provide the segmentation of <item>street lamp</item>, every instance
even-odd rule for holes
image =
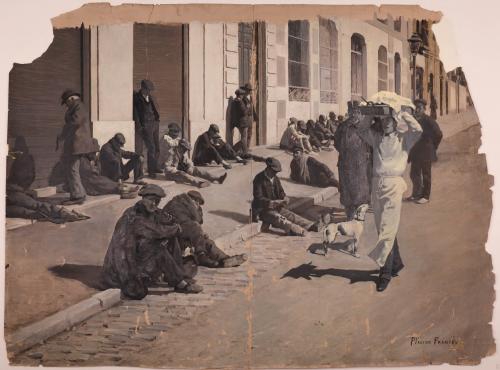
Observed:
[[[416,98],[416,57],[420,49],[422,42],[422,40],[418,33],[413,33],[409,40],[408,41],[410,45],[410,49],[412,57],[413,75],[412,73],[413,89],[412,96],[413,102]]]

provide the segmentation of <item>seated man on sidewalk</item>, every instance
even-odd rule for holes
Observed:
[[[193,153],[193,161],[195,165],[200,166],[210,164],[213,160],[218,164],[222,164],[225,169],[229,169],[233,167],[226,160],[235,160],[239,163],[246,163],[246,160],[242,159],[233,149],[233,148],[222,140],[219,133],[220,132],[219,127],[215,124],[211,124],[208,130],[198,137],[195,143]]]
[[[284,230],[288,235],[305,236],[308,231],[318,231],[322,226],[322,220],[315,222],[306,219],[287,209],[289,200],[285,193],[280,181],[276,174],[282,170],[280,161],[269,156],[266,160],[267,168],[254,177],[253,184],[252,218],[255,223],[260,219],[262,223],[261,231],[268,231],[270,226]],[[328,214],[324,222],[329,223]]]
[[[308,129],[304,121],[297,121],[296,117],[291,117],[287,128],[284,132],[280,141],[280,148],[286,150],[293,150],[294,147],[301,146],[307,154],[312,151],[312,147],[309,140],[309,136],[304,132]]]
[[[293,159],[290,164],[290,178],[294,181],[303,184],[320,187],[338,187],[339,183],[334,174],[328,167],[327,165],[304,153],[303,147],[296,147],[293,152]]]
[[[166,195],[162,188],[153,184],[148,184],[141,188],[139,195],[144,198],[126,210],[117,222],[104,260],[103,271],[103,279],[105,284],[110,287],[120,288],[123,295],[131,299],[143,299],[148,293],[148,287],[158,281],[162,275],[164,280],[178,292],[183,293],[200,293],[203,289],[192,281],[193,276],[189,276],[183,266],[182,253],[176,237],[181,234],[181,227],[158,208],[159,201]]]
[[[181,139],[176,147],[171,148],[168,142],[165,143],[167,149],[165,153],[164,173],[166,179],[180,183],[187,183],[201,188],[209,186],[211,181],[212,182],[218,181],[220,185],[226,180],[227,172],[220,176],[214,176],[209,171],[196,167],[188,156],[188,152],[192,149],[190,144],[186,139]]]
[[[121,180],[117,181],[114,181],[107,177],[101,175],[97,163],[97,154],[99,151],[99,146],[97,140],[93,138],[93,147],[95,152],[82,156],[80,166],[80,174],[81,180],[87,194],[94,196],[109,194],[120,194],[122,199],[132,199],[136,197],[140,186],[128,186],[121,183]]]
[[[130,171],[134,170],[134,184],[143,185],[146,183],[142,180],[143,176],[143,157],[134,152],[127,151],[122,149],[126,142],[123,134],[117,132],[107,143],[102,146],[99,157],[102,175],[107,177],[116,182],[120,180],[128,180]],[[122,158],[129,159],[129,160],[125,165]]]
[[[204,199],[200,193],[196,191],[191,191],[174,196],[166,205],[163,210],[173,216],[176,223],[180,224],[182,231],[180,235],[181,243],[184,244],[183,249],[189,246],[194,249],[194,255],[195,259],[199,265],[213,268],[222,267],[235,267],[241,265],[248,257],[244,254],[230,256],[225,253],[216,246],[215,242],[208,237],[203,231],[202,227],[203,221],[203,211],[201,207],[204,203]]]

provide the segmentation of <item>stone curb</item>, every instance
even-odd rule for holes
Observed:
[[[32,347],[37,344],[74,326],[102,311],[106,310],[117,304],[121,301],[120,289],[107,289],[107,290],[97,293],[91,297],[37,322],[20,329],[5,338],[9,355],[11,357]],[[215,240],[216,244],[222,247],[222,249],[227,251],[233,245],[246,240],[260,233],[260,223],[248,223],[220,237]],[[290,209],[295,209],[306,206],[311,206],[319,203],[337,194],[337,188],[324,188],[313,195],[294,202],[290,205]]]
[[[120,289],[109,289],[95,294],[91,297],[37,322],[20,329],[10,335],[6,336],[7,350],[10,357],[31,347],[49,338],[66,330],[88,318],[117,304],[120,300]]]

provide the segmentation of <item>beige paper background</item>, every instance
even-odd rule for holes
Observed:
[[[500,50],[496,41],[500,38],[500,21],[498,17],[500,9],[500,2],[493,0],[458,1],[454,0],[389,0],[383,1],[355,0],[317,1],[316,4],[363,5],[370,3],[375,5],[388,4],[418,4],[426,9],[437,12],[441,11],[443,15],[441,22],[433,28],[441,51],[441,58],[447,71],[458,66],[462,66],[468,81],[470,91],[482,125],[482,145],[479,152],[487,153],[488,172],[500,179],[500,130],[497,110],[500,105],[496,92],[500,82],[497,70],[500,58]],[[0,114],[2,146],[0,156],[0,173],[5,174],[6,140],[8,105],[8,75],[13,63],[29,63],[44,52],[52,40],[52,26],[50,19],[55,17],[54,22],[56,26],[78,20],[57,16],[75,9],[86,3],[95,1],[71,0],[2,0],[0,7],[0,36],[2,48],[0,63]],[[500,197],[497,184],[493,189],[493,212],[488,241],[486,248],[493,256],[493,264],[495,271],[500,271],[500,215],[496,207],[499,203]],[[500,355],[498,354],[484,359],[478,369],[500,369]],[[495,304],[493,324],[493,332],[496,339],[500,336],[500,308]],[[259,12],[247,7],[250,1],[219,1],[211,3],[238,3],[242,10],[247,9],[252,16],[262,19]],[[5,210],[3,201],[0,206],[0,240],[5,240],[4,219]],[[0,369],[10,368],[5,355],[5,345],[2,340],[0,360]],[[0,285],[4,286],[4,253],[0,253]],[[103,6],[102,18],[113,14],[108,6]],[[471,367],[442,365],[434,368],[439,369],[453,368],[459,369]],[[301,4],[293,1],[274,1],[275,4]],[[200,14],[192,5],[186,15]],[[0,191],[3,195],[5,191],[5,182],[0,180]],[[352,13],[352,9],[346,7],[340,9],[347,15]],[[136,0],[128,0],[129,3],[141,3],[146,4],[151,2]],[[202,3],[198,1],[184,1],[180,0],[176,3]],[[4,305],[3,292],[0,297],[0,308]],[[254,1],[253,4],[269,4],[272,2]],[[214,17],[221,13],[211,12],[207,16]],[[268,7],[267,12],[276,11],[276,7]],[[178,14],[171,13],[171,18],[179,19]],[[152,2],[166,4],[170,2],[154,0]],[[120,5],[121,1],[110,1],[114,5]],[[439,13],[427,13],[434,17],[439,17]],[[151,15],[146,12],[140,15],[147,18]],[[410,369],[426,369],[426,367],[414,367]],[[162,14],[155,12],[153,19]],[[16,369],[29,369],[25,367],[12,367]],[[280,11],[283,15],[284,7],[280,6]],[[409,8],[413,13],[417,8]],[[103,21],[99,16],[95,21]],[[3,309],[0,315],[3,321]],[[279,13],[267,14],[277,16]]]

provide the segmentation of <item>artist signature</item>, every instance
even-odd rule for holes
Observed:
[[[451,337],[442,337],[436,336],[431,338],[413,337],[414,336],[410,337],[410,346],[425,345],[454,345],[452,346],[458,345],[462,342],[459,338]]]

